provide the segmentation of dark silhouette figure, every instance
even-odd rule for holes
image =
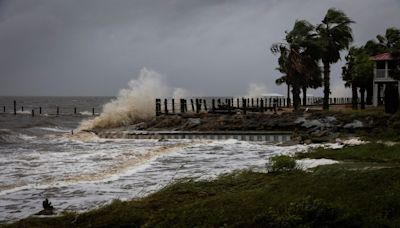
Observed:
[[[54,207],[52,206],[50,201],[47,198],[43,201],[42,202],[43,210],[42,210],[39,212],[34,215],[54,215]]]
[[[44,211],[45,210],[52,210],[55,208],[51,205],[51,201],[50,203],[49,200],[46,198],[42,203]]]

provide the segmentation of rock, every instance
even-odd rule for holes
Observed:
[[[327,118],[326,116],[326,120],[329,122],[336,122],[337,121],[336,117],[332,116],[328,116]]]
[[[320,137],[316,138],[313,138],[311,139],[312,143],[325,143],[330,142],[331,138],[329,137]]]
[[[34,215],[54,215],[55,213],[54,214],[54,209],[49,210],[43,209],[45,210],[42,210],[39,212]]]
[[[312,143],[312,140],[310,139],[306,139],[305,141],[304,139],[304,144],[308,145]]]
[[[281,143],[281,144],[278,145],[280,146],[292,146],[297,145],[301,142],[300,141],[290,140],[291,141],[286,141]]]
[[[189,124],[197,125],[201,123],[201,119],[199,118],[188,118],[187,121]]]
[[[343,126],[345,129],[354,128],[352,129],[356,128],[360,128],[364,127],[364,125],[361,121],[357,120],[355,120],[351,123],[346,124]]]

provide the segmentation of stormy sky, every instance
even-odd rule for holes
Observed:
[[[246,94],[250,83],[266,86],[268,92],[285,93],[285,87],[275,85],[274,81],[280,74],[276,71],[277,59],[269,50],[272,43],[283,41],[285,30],[290,30],[296,19],[305,19],[314,24],[319,23],[328,9],[334,7],[342,10],[356,22],[353,26],[355,45],[361,45],[392,26],[400,28],[400,0],[217,0],[0,0],[0,95],[116,95],[121,88],[127,87],[127,82],[137,77],[141,68],[146,67],[165,75],[169,86],[184,88],[196,95],[230,96]],[[340,95],[345,90],[340,75],[343,61],[333,66],[332,79],[332,87],[334,95]],[[320,90],[309,93],[321,94]]]

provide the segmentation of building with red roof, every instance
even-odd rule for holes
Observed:
[[[373,56],[372,55],[369,59],[375,62],[374,77],[373,90],[374,88],[373,95],[373,104],[374,106],[378,106],[383,104],[384,96],[384,92],[386,85],[391,84],[395,84],[397,87],[400,81],[393,79],[390,75],[391,70],[395,68],[395,63],[390,53],[383,53]]]

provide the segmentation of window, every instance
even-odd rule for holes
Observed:
[[[376,61],[376,69],[385,69],[385,61]]]

